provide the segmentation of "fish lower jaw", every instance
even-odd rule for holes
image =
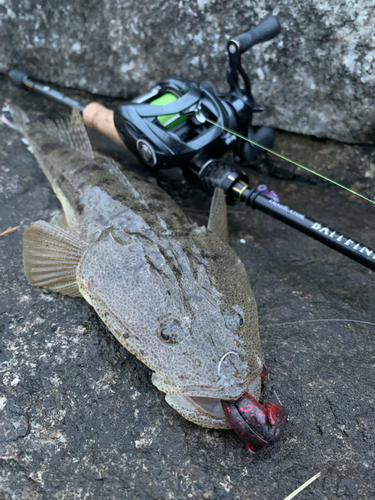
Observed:
[[[165,398],[166,402],[186,419],[194,423],[203,427],[221,429],[230,429],[231,426],[225,416],[221,403],[221,399],[217,398],[176,395],[166,394]],[[256,398],[259,398],[261,387],[261,381],[259,377],[245,390]]]

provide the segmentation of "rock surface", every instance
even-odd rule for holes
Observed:
[[[320,470],[323,476],[296,498],[302,499],[373,499],[375,494],[375,430],[374,369],[375,326],[345,321],[314,321],[325,319],[349,319],[373,322],[374,273],[263,214],[248,211],[242,206],[229,207],[230,242],[246,266],[258,303],[262,342],[271,377],[264,399],[276,403],[275,391],[290,412],[290,420],[281,443],[249,457],[233,431],[219,432],[200,428],[184,420],[165,403],[162,395],[151,383],[151,372],[117,343],[84,299],[72,299],[31,287],[22,274],[22,235],[27,225],[36,220],[50,220],[60,205],[34,159],[16,133],[0,125],[0,231],[20,225],[20,229],[0,237],[0,500],[27,500],[210,499],[215,500],[282,499]],[[291,182],[268,177],[265,170],[284,179],[288,173],[284,165],[264,157],[257,162],[259,172],[250,172],[252,183],[268,183],[289,206],[328,224],[374,248],[373,207],[338,190],[310,183],[301,173]],[[358,171],[370,166],[374,153],[371,148],[345,146],[284,134],[277,137],[277,146],[308,156],[314,168],[321,168],[322,153],[330,158],[332,175],[355,176],[341,167],[339,153]],[[199,224],[206,224],[210,200],[187,184],[177,170],[158,175],[158,181]],[[11,88],[5,78],[0,79],[0,102],[10,96],[34,118],[62,116],[62,108]],[[147,173],[125,152],[93,134],[95,148],[114,155],[126,167]]]
[[[235,0],[228,2],[217,0],[137,2],[133,0],[113,1],[109,0],[86,2],[60,1],[0,0],[0,72],[7,72],[14,67],[23,67],[40,79],[63,86],[84,89],[98,94],[130,98],[151,89],[154,84],[172,75],[179,75],[198,80],[210,80],[222,90],[226,90],[226,41],[232,37],[248,30],[269,14],[278,14],[283,32],[274,40],[257,46],[243,57],[245,67],[252,75],[255,98],[268,109],[257,121],[285,130],[350,142],[374,143],[375,121],[375,71],[373,65],[375,50],[374,6],[372,1],[313,0],[307,3],[298,0],[276,1]]]

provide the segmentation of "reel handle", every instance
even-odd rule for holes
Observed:
[[[228,51],[233,54],[239,50],[240,55],[256,44],[271,40],[280,33],[281,27],[277,17],[275,16],[270,16],[265,19],[257,26],[246,32],[237,36],[228,42]]]

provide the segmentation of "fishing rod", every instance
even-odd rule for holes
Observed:
[[[272,151],[274,140],[274,131],[269,127],[252,125],[252,115],[265,109],[256,103],[252,94],[251,83],[241,63],[241,56],[250,48],[259,43],[271,40],[279,34],[281,28],[277,17],[271,15],[249,31],[230,40],[227,45],[229,60],[227,79],[230,89],[226,94],[218,93],[214,85],[206,81],[199,83],[183,78],[169,78],[160,83],[149,92],[119,106],[113,111],[94,101],[86,106],[56,90],[35,80],[23,70],[13,69],[9,75],[13,84],[19,88],[35,91],[62,104],[80,109],[85,125],[100,132],[118,144],[128,147],[149,170],[156,170],[180,167],[189,181],[198,186],[211,196],[216,187],[223,188],[228,203],[244,202],[246,206],[266,213],[343,254],[370,269],[375,271],[375,251],[319,222],[315,221],[279,202],[278,196],[263,185],[254,188],[250,187],[247,175],[242,171],[234,169],[220,159],[225,152],[232,151],[236,164],[249,165],[261,152],[268,151],[302,168],[306,168]],[[350,190],[314,172],[321,177],[345,189]]]

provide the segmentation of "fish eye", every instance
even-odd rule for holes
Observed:
[[[167,328],[162,328],[160,331],[160,335],[161,339],[165,342],[169,342],[170,340],[170,334],[169,336],[166,332]]]
[[[178,320],[168,320],[167,324],[163,321],[160,325],[156,332],[157,336],[159,340],[166,344],[178,344],[183,338],[184,333],[180,325]]]
[[[244,324],[244,320],[242,316],[237,312],[232,312],[229,310],[223,312],[224,319],[227,327],[228,328],[233,331],[238,331],[239,328]]]

